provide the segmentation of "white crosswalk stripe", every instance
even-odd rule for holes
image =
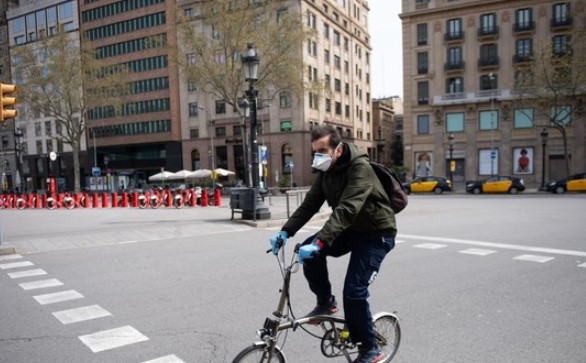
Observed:
[[[35,281],[24,283],[18,284],[25,290],[29,290],[45,288],[59,286],[65,285],[62,282],[56,279],[46,279],[48,280],[43,280]]]
[[[98,332],[77,337],[91,350],[95,353],[120,347],[149,340],[149,338],[145,336],[133,327],[128,326]]]
[[[466,254],[474,255],[483,256],[489,255],[498,252],[493,250],[479,249],[472,248],[470,249],[469,249],[458,251],[459,253]]]
[[[175,355],[169,355],[155,359],[143,362],[144,363],[186,363]]]
[[[28,270],[11,273],[8,273],[8,276],[13,279],[19,278],[36,276],[45,275],[48,273],[42,269],[34,269],[32,270]]]
[[[34,296],[33,297],[39,304],[43,305],[50,304],[67,301],[77,299],[83,298],[84,296],[78,292],[74,290],[70,290],[66,291]]]
[[[513,258],[516,260],[527,261],[531,262],[544,263],[550,261],[554,259],[554,257],[544,256],[525,254],[524,255],[520,255]]]
[[[18,259],[22,258],[23,257],[19,254],[9,254],[11,255],[6,255],[0,256],[0,261],[4,261]]]
[[[31,266],[35,265],[32,262],[28,261],[24,261],[22,262],[17,262],[2,264],[0,264],[0,268],[1,270],[17,268]]]
[[[586,268],[586,263],[581,263],[583,264],[578,265],[578,267],[582,267]]]
[[[425,249],[432,249],[430,250],[440,249],[446,247],[446,245],[430,243],[425,243],[421,244],[415,245],[413,247]]]
[[[60,311],[51,313],[64,325],[105,317],[113,315],[104,309],[97,305],[93,305],[84,307]]]
[[[395,243],[399,244],[401,243],[405,243],[408,241],[404,240],[395,240]]]

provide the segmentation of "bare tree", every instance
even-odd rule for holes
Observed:
[[[261,93],[263,98],[272,99],[282,91],[287,91],[294,95],[301,95],[308,85],[304,83],[303,43],[315,36],[315,29],[304,27],[302,15],[297,9],[287,8],[289,1],[281,0],[268,1],[264,0],[251,1],[247,0],[216,0],[199,2],[198,15],[192,16],[179,9],[177,13],[178,21],[178,45],[175,58],[187,79],[198,84],[199,88],[232,106],[242,118],[243,113],[238,104],[238,99],[242,98],[246,88],[241,56],[245,52],[248,42],[253,44],[261,58],[256,86]],[[194,1],[183,1],[184,5]]]
[[[548,128],[558,131],[562,137],[567,175],[571,174],[568,141],[568,129],[578,122],[583,122],[584,105],[586,97],[586,20],[583,14],[580,19],[573,19],[573,28],[569,31],[556,34],[551,39],[538,39],[532,55],[527,62],[519,65],[516,70],[515,79],[515,88],[518,95],[518,105],[532,111],[524,111],[529,118],[533,119],[535,126]]]
[[[123,68],[114,66],[106,67],[96,58],[89,42],[80,43],[78,34],[60,30],[56,35],[39,40],[34,44],[18,46],[11,50],[14,63],[16,81],[18,85],[18,96],[32,112],[55,120],[57,131],[55,136],[57,141],[70,146],[72,150],[74,175],[74,191],[80,191],[80,162],[79,157],[81,142],[86,132],[88,111],[100,107],[112,107],[118,103],[126,88]]]

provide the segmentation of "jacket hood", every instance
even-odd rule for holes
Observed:
[[[344,149],[340,157],[334,164],[328,172],[333,171],[337,171],[345,169],[353,162],[357,159],[362,158],[368,159],[368,155],[366,151],[354,144],[342,142]]]

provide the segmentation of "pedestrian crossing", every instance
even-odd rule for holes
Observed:
[[[114,315],[99,305],[86,305],[64,310],[58,310],[58,304],[73,301],[85,302],[86,297],[77,291],[69,289],[31,296],[42,306],[46,306],[57,309],[52,314],[62,325],[69,325],[110,317]],[[148,337],[135,328],[129,325],[125,325],[78,336],[79,341],[95,354],[149,341]],[[32,262],[24,260],[23,256],[19,254],[0,256],[0,270],[8,270],[7,275],[12,279],[23,279],[48,275],[46,271],[40,268],[28,269],[22,268],[34,266]],[[43,279],[23,282],[18,284],[24,291],[40,291],[64,287],[65,283],[53,278],[45,278]],[[181,359],[173,354],[154,358],[142,363],[186,363]]]
[[[542,264],[550,262],[556,259],[556,255],[582,257],[584,261],[586,258],[586,252],[547,248],[535,247],[519,245],[478,241],[472,241],[449,238],[422,236],[405,235],[399,234],[395,240],[395,245],[408,245],[413,248],[425,250],[441,250],[453,245],[470,245],[480,247],[491,247],[495,249],[483,248],[472,248],[458,249],[457,253],[465,255],[484,257],[508,251],[515,250],[525,252],[536,252],[540,254],[529,254],[525,253],[513,256],[511,260],[523,262],[541,263]],[[311,234],[320,229],[321,226],[306,225],[297,233],[307,233]],[[578,267],[586,268],[586,262],[580,261]]]

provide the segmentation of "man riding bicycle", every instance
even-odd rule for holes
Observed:
[[[312,148],[315,152],[312,167],[318,171],[318,175],[302,203],[277,234],[270,239],[273,253],[277,252],[279,238],[284,242],[298,231],[318,212],[325,201],[332,207],[332,213],[320,231],[305,240],[299,251],[299,260],[310,288],[317,298],[317,305],[307,316],[332,315],[338,311],[336,299],[333,295],[327,269],[326,256],[338,257],[351,253],[344,284],[343,301],[346,320],[351,339],[355,343],[360,343],[359,355],[354,363],[370,363],[379,362],[384,359],[384,354],[377,344],[368,301],[368,286],[374,281],[385,255],[394,247],[396,231],[395,217],[386,193],[368,161],[368,155],[353,144],[342,142],[338,131],[329,124],[313,128],[311,135]]]

